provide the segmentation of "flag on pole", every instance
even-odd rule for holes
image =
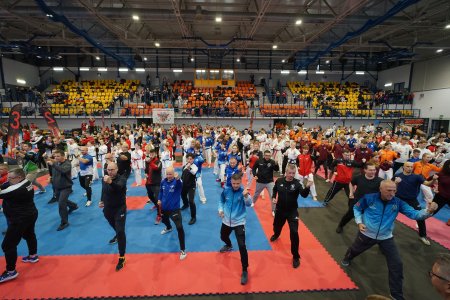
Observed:
[[[16,147],[18,143],[19,136],[20,130],[20,123],[22,108],[22,104],[15,104],[17,105],[13,106],[10,112],[9,119],[7,138],[8,153],[12,154],[11,153],[12,149]]]
[[[45,119],[47,123],[48,127],[52,133],[54,137],[58,137],[59,138],[61,134],[57,123],[51,111],[46,107],[41,107],[41,112]]]

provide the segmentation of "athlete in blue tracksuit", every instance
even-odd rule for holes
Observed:
[[[196,146],[195,150],[195,154],[194,163],[197,167],[198,169],[196,175],[196,181],[197,189],[201,203],[205,204],[207,200],[205,195],[203,186],[202,181],[202,166],[205,160],[204,159],[201,152],[201,148]]]
[[[400,199],[395,197],[396,189],[395,183],[389,180],[384,180],[380,186],[380,193],[370,194],[364,196],[358,201],[354,207],[355,220],[359,228],[358,234],[354,242],[347,251],[341,265],[348,266],[352,259],[372,247],[373,245],[378,244],[386,258],[389,272],[389,285],[391,294],[394,299],[400,300],[404,299],[402,290],[403,276],[403,265],[397,248],[394,242],[392,232],[394,228],[394,222],[399,212],[412,219],[421,220],[430,217],[432,213],[436,210],[436,203],[432,203],[428,209],[416,210]]]
[[[242,180],[242,174],[238,173],[231,176],[231,187],[226,187],[223,191],[219,200],[218,209],[219,216],[222,218],[222,223],[220,235],[221,235],[221,239],[225,244],[220,250],[221,254],[232,250],[232,244],[229,237],[232,231],[234,230],[240,253],[242,268],[243,270],[241,278],[241,284],[246,285],[248,278],[247,267],[248,269],[248,255],[245,242],[246,206],[251,206],[252,201],[247,189],[244,189],[241,184]]]
[[[166,168],[166,178],[161,181],[160,190],[158,197],[158,204],[161,208],[162,223],[167,227],[161,231],[161,234],[165,234],[170,232],[173,230],[169,219],[171,219],[175,224],[178,234],[181,253],[180,256],[180,261],[186,257],[185,248],[185,236],[180,208],[180,203],[182,187],[182,182],[177,173],[175,173],[173,167]]]
[[[228,187],[231,187],[231,179],[232,175],[233,175],[240,172],[237,161],[235,158],[233,158],[229,161],[229,165],[226,166],[225,171],[225,178],[226,184],[224,184]]]

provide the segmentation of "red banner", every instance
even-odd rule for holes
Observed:
[[[57,123],[53,115],[50,110],[46,107],[41,107],[41,112],[47,123],[48,127],[52,133],[54,137],[58,137],[59,138],[61,134]]]
[[[11,150],[17,146],[19,137],[20,129],[20,123],[22,108],[22,104],[17,104],[13,107],[12,107],[10,112],[9,119],[8,130],[7,139],[8,153],[12,153]]]

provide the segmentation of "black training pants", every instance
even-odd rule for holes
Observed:
[[[91,185],[93,177],[93,175],[87,175],[81,176],[80,174],[79,179],[80,185],[82,188],[86,190],[87,198],[88,201],[91,201],[92,195],[92,190]]]
[[[170,219],[173,221],[176,227],[178,234],[179,242],[180,246],[180,250],[184,251],[185,249],[185,234],[183,226],[182,221],[181,211],[178,209],[179,210],[171,211],[163,211],[161,212],[162,216],[162,223],[165,225],[167,229],[171,229],[172,227],[171,222],[170,224]]]
[[[195,195],[196,187],[194,186],[192,187],[187,187],[186,189],[184,186],[181,192],[181,196],[183,203],[184,206],[189,205],[191,214],[191,218],[196,218],[196,205],[194,199],[195,199]]]
[[[103,212],[106,219],[110,225],[115,231],[118,242],[119,253],[120,257],[125,255],[126,247],[126,236],[125,232],[126,216],[127,212],[126,205],[124,205],[118,208],[104,208]]]
[[[231,241],[229,237],[232,231],[234,230],[235,232],[235,236],[238,244],[241,260],[241,262],[243,270],[247,270],[248,266],[248,254],[245,241],[245,227],[244,225],[240,225],[232,227],[226,225],[222,223],[221,229],[220,233],[221,239],[227,246],[231,247],[232,245]]]
[[[342,189],[344,189],[347,196],[348,198],[349,196],[349,183],[341,183],[334,181],[325,198],[324,201],[325,202],[327,203],[331,201],[338,192]]]
[[[288,222],[290,232],[291,250],[294,259],[300,259],[299,250],[299,236],[298,232],[299,218],[298,210],[289,211],[285,211],[278,209],[276,209],[273,225],[274,236],[278,238],[280,235],[283,227],[286,221]]]

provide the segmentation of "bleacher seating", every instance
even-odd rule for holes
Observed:
[[[153,107],[154,108],[172,108],[172,105],[170,104],[166,106],[164,103],[153,103],[149,105],[142,103],[127,103],[129,104],[125,104],[120,113],[121,116],[151,116]]]
[[[260,105],[260,112],[263,116],[268,117],[302,117],[306,116],[306,111],[303,106],[294,104],[295,105],[279,104],[264,104]]]
[[[124,98],[128,98],[130,94],[130,91],[136,92],[140,82],[139,80],[124,80],[120,81],[110,80],[98,80],[77,82],[70,80],[65,80],[58,87],[53,90],[53,93],[62,93],[67,95],[66,97],[62,97],[61,103],[55,103],[51,104],[51,110],[54,115],[81,115],[79,114],[93,115],[97,114],[99,115],[103,112],[108,112],[108,110],[115,97],[123,96]]]

